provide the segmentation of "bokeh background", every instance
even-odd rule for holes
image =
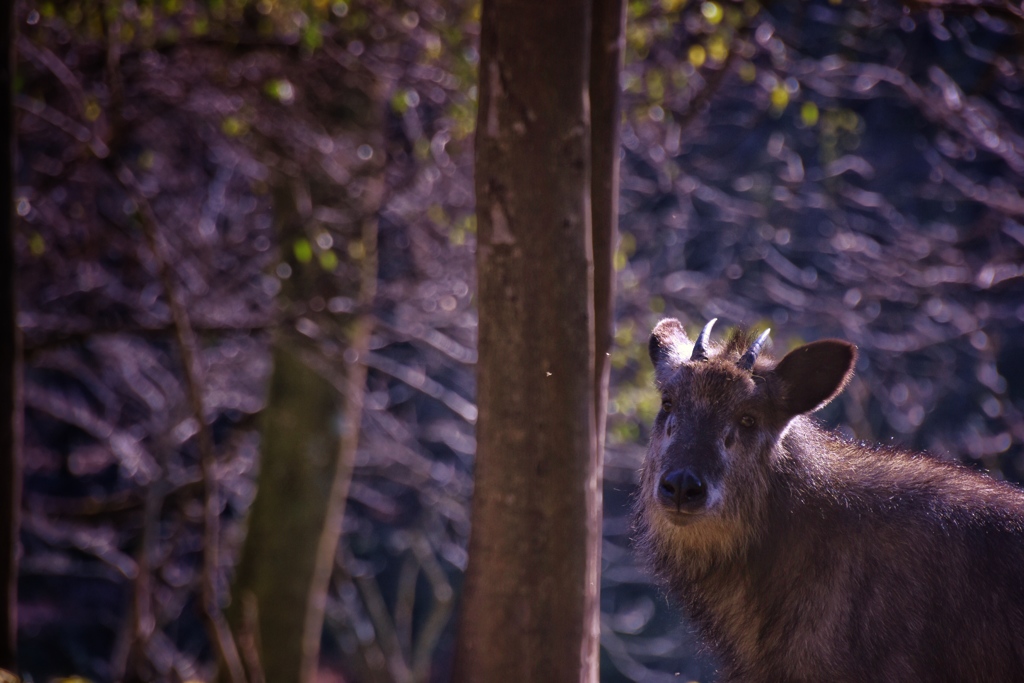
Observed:
[[[25,481],[19,590],[21,673],[32,682],[72,676],[182,681],[207,678],[214,655],[199,614],[205,486],[215,480],[221,546],[215,582],[225,593],[239,555],[259,466],[274,336],[294,341],[330,381],[351,350],[352,330],[369,321],[361,430],[327,606],[319,679],[352,682],[448,680],[472,489],[475,338],[472,163],[479,4],[465,0],[18,0],[16,107],[19,321],[25,344]],[[815,338],[839,336],[859,345],[858,376],[821,419],[854,438],[923,449],[1017,483],[1024,473],[1024,16],[1018,4],[993,0],[910,2],[863,0],[635,0],[628,2],[616,315],[606,472],[602,596],[602,681],[713,680],[714,665],[700,656],[687,625],[636,564],[629,546],[629,503],[649,424],[658,405],[645,348],[650,327],[663,316],[678,316],[695,332],[712,316],[727,326],[772,327],[775,353]],[[152,611],[144,657],[133,656],[140,594]],[[205,461],[195,391],[200,391],[213,461]]]

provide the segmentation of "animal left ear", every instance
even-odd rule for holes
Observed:
[[[839,394],[852,376],[857,354],[856,347],[848,342],[837,340],[821,340],[798,347],[786,355],[769,375],[780,384],[782,404],[785,411],[790,417],[815,411],[823,407]]]
[[[669,318],[660,321],[653,329],[649,341],[648,349],[652,363],[657,371],[661,371],[667,368],[675,369],[689,357],[692,344],[688,339],[682,324],[677,319]]]

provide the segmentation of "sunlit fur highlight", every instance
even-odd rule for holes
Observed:
[[[664,437],[665,411],[655,421],[635,505],[635,547],[670,595],[686,609],[727,681],[1024,681],[1024,493],[971,470],[916,453],[854,443],[819,428],[809,416],[787,416],[779,407],[801,390],[782,386],[774,375],[776,363],[764,353],[750,373],[734,366],[751,338],[745,334],[708,346],[708,360],[688,362],[687,337],[663,327],[669,349],[656,369],[656,386],[680,410],[689,410],[670,439]],[[656,498],[656,487],[666,468],[701,465],[700,458],[718,458],[716,430],[727,430],[737,408],[759,411],[756,435],[735,441],[721,465],[712,462],[722,503],[684,525],[676,524]],[[849,373],[836,379],[836,394],[848,379]]]

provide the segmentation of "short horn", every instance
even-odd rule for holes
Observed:
[[[706,324],[696,339],[690,358],[691,361],[707,359],[707,351],[706,346],[708,342],[713,325],[717,322],[717,318],[713,318]]]
[[[768,338],[770,332],[770,328],[763,331],[742,356],[737,363],[738,367],[745,370],[751,370],[757,358]]]

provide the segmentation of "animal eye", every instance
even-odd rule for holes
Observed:
[[[667,398],[663,398],[661,405],[662,410],[666,412],[670,412],[672,408],[672,403],[671,399]]]
[[[748,415],[742,415],[739,420],[740,425],[746,428],[752,428],[755,424],[755,420],[752,416]]]

